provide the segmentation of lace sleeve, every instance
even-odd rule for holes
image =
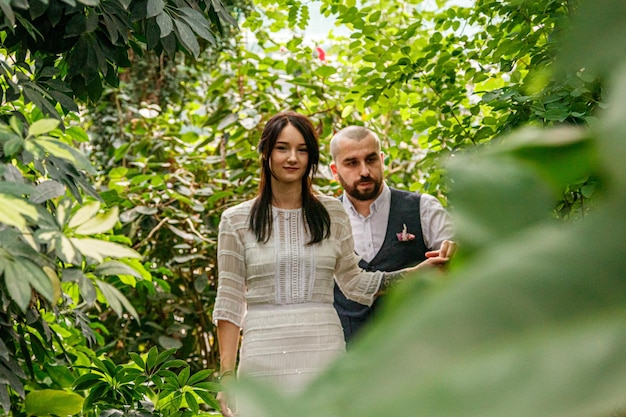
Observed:
[[[361,269],[358,264],[361,258],[354,251],[354,242],[349,217],[339,202],[338,208],[333,207],[333,211],[330,211],[332,220],[335,224],[334,230],[336,243],[337,257],[335,272],[335,278],[339,287],[346,297],[361,304],[370,305],[372,304],[379,289],[383,275],[382,272],[368,272]]]
[[[219,227],[217,259],[218,263],[218,284],[217,293],[213,315],[213,320],[215,324],[218,320],[224,320],[229,321],[241,328],[245,309],[245,300],[244,296],[245,286],[245,273],[246,272],[244,246],[240,236],[232,223],[232,219],[225,212],[220,222]]]

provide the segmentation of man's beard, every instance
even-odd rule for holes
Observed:
[[[366,201],[371,200],[375,198],[379,195],[381,188],[382,184],[382,180],[376,180],[371,177],[363,177],[352,186],[348,185],[344,179],[339,175],[338,176],[339,181],[347,194],[356,199],[360,201]],[[371,191],[366,192],[362,192],[357,189],[357,187],[360,183],[366,181],[370,181],[374,183],[374,186]]]

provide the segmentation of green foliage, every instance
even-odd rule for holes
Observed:
[[[146,279],[151,278],[140,264],[130,261],[140,255],[109,234],[118,222],[117,209],[101,210],[101,202],[92,201],[79,208],[70,194],[66,193],[64,184],[82,200],[81,186],[90,187],[86,175],[75,165],[86,158],[75,149],[66,145],[67,135],[55,129],[59,122],[43,119],[32,124],[25,137],[19,135],[20,130],[5,126],[1,128],[3,146],[18,137],[24,145],[13,152],[9,160],[3,164],[0,197],[5,204],[0,229],[0,291],[2,298],[0,305],[0,324],[2,339],[0,398],[3,410],[9,412],[12,394],[24,398],[27,390],[49,387],[56,390],[66,388],[74,376],[63,363],[81,363],[77,358],[86,355],[88,343],[94,342],[97,337],[85,312],[98,304],[110,306],[120,316],[125,309],[138,320],[137,312],[115,285],[130,285],[128,277]],[[33,395],[26,406],[36,408],[41,398]],[[28,387],[23,385],[28,378]]]
[[[211,370],[205,370],[192,374],[188,365],[183,361],[170,358],[175,349],[159,352],[156,348],[152,348],[145,355],[131,354],[133,361],[126,365],[117,365],[109,359],[94,359],[93,364],[89,371],[78,378],[74,384],[74,390],[87,392],[83,406],[86,415],[103,416],[111,416],[126,415],[125,410],[133,410],[132,415],[169,416],[192,415],[198,415],[202,403],[215,408],[219,407],[213,393],[220,390],[219,384],[207,380],[211,374]]]
[[[65,415],[74,415],[80,412],[85,398],[75,393],[58,390],[48,390],[35,391],[30,393],[26,396],[25,403],[26,413],[30,416]]]
[[[142,46],[159,54],[166,53],[172,58],[178,50],[198,56],[206,44],[215,45],[223,30],[223,24],[237,25],[220,0],[172,3],[161,0],[130,1],[126,0],[88,0],[73,2],[34,0],[2,3],[3,14],[0,29],[4,34],[0,48],[3,53],[0,59],[0,81],[2,101],[13,101],[22,96],[24,102],[35,104],[43,113],[60,119],[60,108],[63,113],[79,111],[76,100],[97,102],[105,84],[117,86],[119,69],[131,66],[130,51],[140,52]],[[27,51],[37,52],[30,55]]]
[[[453,182],[450,203],[455,216],[458,237],[464,242],[464,250],[468,253],[488,246],[503,238],[513,238],[521,231],[549,218],[552,212],[554,201],[567,186],[583,179],[594,177],[602,184],[602,178],[597,176],[602,171],[594,139],[578,128],[570,127],[553,128],[548,133],[541,129],[526,127],[515,131],[499,144],[464,156],[458,163],[452,160]],[[485,212],[498,214],[485,217]]]
[[[122,233],[132,240],[154,276],[153,285],[139,285],[128,291],[129,297],[142,318],[141,322],[128,323],[123,317],[107,316],[102,318],[105,327],[119,330],[105,336],[109,355],[119,361],[126,360],[129,351],[143,352],[156,345],[166,348],[177,347],[178,355],[194,368],[211,366],[216,362],[208,332],[213,326],[205,312],[211,309],[214,288],[209,276],[214,267],[215,235],[222,199],[234,195],[220,181],[223,161],[219,157],[219,148],[214,155],[198,149],[213,149],[220,143],[200,136],[203,117],[196,115],[198,97],[189,98],[191,91],[180,91],[178,72],[185,76],[194,69],[172,62],[177,68],[165,81],[158,93],[142,88],[146,79],[132,77],[128,89],[134,95],[112,90],[106,100],[119,103],[123,111],[118,113],[115,108],[105,104],[91,112],[94,138],[94,160],[105,161],[103,181],[107,189],[103,196],[108,203],[121,205]],[[148,105],[146,97],[171,103],[163,110],[156,102]],[[146,62],[139,62],[135,71],[142,73]],[[120,123],[113,125],[99,121],[116,119]],[[117,138],[112,145],[108,140],[109,136]],[[188,99],[191,108],[184,108]]]
[[[128,246],[133,242],[120,232],[119,204],[101,197],[96,170],[83,151],[90,149],[89,137],[78,114],[81,104],[98,102],[106,85],[118,85],[120,68],[129,67],[133,56],[146,49],[173,59],[177,50],[199,55],[201,48],[217,44],[219,37],[236,22],[221,2],[104,1],[0,1],[0,206],[0,405],[3,414],[39,413],[36,409],[41,402],[68,389],[77,375],[75,366],[88,365],[97,344],[102,344],[109,330],[98,321],[109,313],[139,322],[140,315],[128,298],[124,287],[151,286],[152,277],[141,261],[141,254]],[[59,414],[67,414],[67,410],[59,409]]]
[[[420,1],[397,4],[390,2],[364,2],[358,8],[350,4],[324,0],[321,10],[327,14],[337,14],[338,22],[352,30],[349,39],[332,39],[330,52],[340,62],[355,69],[341,76],[342,85],[349,85],[349,93],[345,95],[342,124],[353,123],[353,117],[377,129],[385,140],[389,156],[390,181],[401,187],[438,194],[447,194],[445,175],[439,168],[440,158],[468,147],[489,142],[519,126],[529,124],[544,127],[561,124],[585,124],[601,103],[602,88],[598,77],[588,70],[570,69],[554,77],[549,76],[560,45],[556,42],[567,27],[578,2],[558,1],[543,2],[508,2],[478,1],[466,6],[444,6],[434,9]],[[578,217],[584,213],[586,199],[580,187],[590,187],[584,182],[562,196],[559,212],[564,217]]]

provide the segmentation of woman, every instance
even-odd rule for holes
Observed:
[[[258,148],[262,158],[262,166],[259,192],[256,198],[228,209],[223,213],[219,228],[218,251],[218,289],[213,318],[217,325],[222,377],[234,375],[241,328],[243,333],[238,375],[271,385],[282,393],[299,392],[335,358],[345,350],[343,331],[333,304],[334,279],[348,298],[370,306],[376,294],[401,275],[421,267],[445,263],[449,259],[432,252],[431,257],[418,266],[397,273],[365,272],[358,267],[359,258],[355,255],[350,223],[341,203],[335,198],[314,194],[311,185],[319,160],[319,145],[314,127],[306,117],[294,112],[284,112],[274,116],[266,123]],[[231,416],[225,392],[218,395],[224,416]]]

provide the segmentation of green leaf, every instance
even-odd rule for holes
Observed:
[[[120,36],[120,31],[124,29],[124,25],[120,25],[118,20],[112,17],[105,13],[102,15],[102,19],[112,44],[116,45]]]
[[[79,168],[91,173],[95,173],[95,169],[87,157],[81,152],[61,141],[50,138],[37,138],[26,141],[26,144],[32,144],[59,158],[65,159],[75,164]]]
[[[468,250],[491,244],[516,234],[533,224],[542,222],[551,217],[554,198],[552,192],[544,183],[539,175],[528,170],[525,165],[507,155],[496,158],[488,159],[469,157],[464,158],[460,157],[452,160],[448,167],[455,177],[455,192],[451,194],[449,201],[453,207],[456,216],[457,238],[466,245]],[[497,212],[497,216],[485,214]],[[523,206],[526,210],[518,210]]]
[[[135,273],[139,274],[139,278],[146,281],[151,282],[152,280],[152,275],[141,262],[141,259],[133,258],[125,258],[122,262],[127,265],[135,271]]]
[[[10,181],[4,181],[0,183],[0,194],[7,194],[16,197],[22,197],[23,195],[33,193],[36,189],[33,185],[22,182]]]
[[[82,205],[71,218],[68,224],[68,227],[75,228],[81,225],[95,217],[100,209],[101,203],[97,201],[93,201]]]
[[[52,180],[49,180],[38,183],[30,196],[30,201],[34,203],[39,204],[44,202],[61,196],[65,194],[65,187],[57,181]]]
[[[116,377],[118,373],[117,370],[117,366],[113,363],[111,359],[106,357],[101,360],[95,360],[94,358],[94,362],[100,370],[102,370],[105,375],[107,375],[111,377]]]
[[[136,364],[143,370],[145,367],[145,363],[141,356],[138,354],[134,352],[129,352],[129,355],[135,364]]]
[[[70,215],[72,204],[72,200],[69,198],[64,198],[58,203],[57,208],[56,219],[60,228],[63,228],[68,219],[69,214]]]
[[[344,119],[348,117],[354,110],[354,106],[350,105],[348,105],[344,107],[344,108],[341,115],[342,119]]]
[[[79,269],[75,268],[67,268],[62,271],[62,278],[64,282],[73,282],[77,284],[80,290],[81,295],[87,305],[92,306],[95,302],[97,297],[97,293],[94,285],[90,279]]]
[[[115,206],[105,213],[100,213],[81,224],[75,229],[75,233],[83,235],[90,235],[104,233],[110,231],[116,224],[119,218],[119,210],[117,206]]]
[[[537,227],[492,246],[449,277],[448,285],[426,294],[409,280],[400,289],[405,303],[386,303],[385,321],[379,320],[351,351],[301,396],[286,404],[258,388],[250,395],[259,410],[283,410],[274,416],[301,415],[316,417],[335,415],[338,409],[344,417],[388,415],[480,417],[501,417],[589,415],[608,415],[624,405],[623,382],[626,377],[626,332],[626,284],[623,279],[626,259],[614,255],[626,251],[624,212],[626,199],[621,193],[591,216],[567,228],[557,225]],[[362,385],[359,381],[376,374],[380,384]],[[374,360],[385,356],[384,364]]]
[[[367,54],[363,56],[363,60],[366,62],[377,62],[380,60],[380,56],[373,54]]]
[[[331,66],[324,65],[326,66],[322,66],[315,69],[315,73],[319,76],[323,78],[327,78],[337,72],[337,69]]]
[[[186,385],[190,375],[190,369],[189,367],[185,367],[179,372],[178,377],[178,382],[180,386],[184,386]]]
[[[157,365],[158,364],[167,363],[167,368],[174,366],[174,361],[165,362],[170,358],[170,356],[177,350],[175,349],[167,349],[166,351],[160,352],[156,360]],[[177,367],[184,366],[184,364],[177,363],[176,365]]]
[[[157,363],[158,357],[159,357],[159,353],[157,347],[153,346],[148,352],[146,360],[146,369],[147,371],[151,371],[160,363]]]
[[[572,32],[566,32],[567,36],[563,41],[564,51],[558,59],[558,66],[575,72],[583,68],[597,74],[605,73],[609,69],[614,68],[624,64],[623,46],[619,40],[626,38],[626,27],[623,23],[624,16],[626,16],[626,4],[620,0],[599,0],[592,2],[582,2],[576,10],[572,24]]]
[[[226,9],[223,4],[221,0],[211,0],[211,4],[221,19],[222,19],[228,23],[236,27],[237,26],[237,22],[236,21]],[[307,7],[303,5],[299,6],[305,7]]]
[[[70,238],[70,240],[74,245],[83,255],[91,258],[100,264],[106,257],[114,258],[141,258],[141,255],[132,249],[119,244],[107,241],[90,238]]]
[[[99,265],[93,272],[96,275],[102,276],[121,275],[129,275],[138,278],[142,279],[142,275],[137,271],[129,266],[121,262],[117,261],[108,261]]]
[[[181,20],[173,19],[175,29],[176,37],[185,48],[189,52],[196,58],[200,53],[200,49],[199,44],[196,37],[191,29],[188,24]]]
[[[115,287],[101,280],[97,280],[97,285],[109,305],[118,316],[122,317],[123,313],[123,308],[125,308],[138,323],[140,321],[139,317],[135,309],[125,296]]]
[[[68,136],[72,139],[78,142],[89,142],[89,137],[85,130],[80,127],[76,126],[71,126],[67,128],[66,128],[65,132],[67,136]]]
[[[183,360],[175,359],[171,359],[173,360],[168,360],[164,363],[163,367],[167,369],[176,368],[180,368],[188,366],[188,363]],[[178,349],[179,348],[168,348],[168,351],[170,355]],[[164,358],[167,359],[169,358]],[[175,378],[175,373],[174,376]]]
[[[4,142],[14,137],[21,137],[21,128],[15,116],[13,116],[9,119],[11,123],[8,125],[4,123],[0,123],[0,142]]]
[[[208,405],[217,410],[219,410],[220,409],[219,404],[216,400],[214,395],[205,391],[198,390],[194,390],[194,393],[204,401],[204,403]],[[215,391],[217,392],[220,389],[216,387]]]
[[[10,1],[0,0],[0,8],[2,11],[4,15],[9,21],[12,28],[15,24],[15,16],[13,12],[12,8],[10,4]]]
[[[159,28],[160,32],[160,37],[162,38],[168,35],[172,32],[173,28],[173,24],[172,19],[164,10],[156,16],[156,22]]]
[[[74,415],[79,413],[82,409],[84,398],[77,394],[72,392],[68,392],[59,390],[46,389],[38,391],[32,391],[26,395],[24,404],[27,414],[33,416],[62,415]]]
[[[28,132],[28,136],[37,136],[48,133],[55,129],[60,125],[60,121],[56,119],[42,119],[35,122],[29,127]]]
[[[56,252],[57,256],[62,260],[67,263],[76,265],[80,265],[82,260],[81,253],[74,245],[72,241],[66,236],[59,232],[57,235],[55,242]]]
[[[14,300],[17,305],[22,311],[26,311],[31,299],[31,288],[29,282],[24,279],[23,280],[25,271],[21,267],[20,263],[9,259],[4,266],[4,281],[10,297]]]
[[[47,276],[52,288],[51,298],[47,298],[54,306],[62,296],[62,289],[60,279],[57,270],[49,266],[44,266],[40,268]]]
[[[182,404],[182,393],[178,392],[174,392],[174,393],[171,399],[171,406],[173,409],[177,409],[181,408]]]
[[[47,348],[44,347],[40,339],[37,335],[33,333],[29,333],[30,344],[33,354],[37,360],[42,363],[46,362],[46,358],[48,354]],[[3,347],[5,346],[0,346]]]
[[[551,184],[555,192],[559,193],[566,187],[592,175],[598,175],[601,170],[597,155],[597,150],[587,131],[577,128],[563,127],[550,130],[549,134],[544,131],[533,129],[519,129],[516,133],[509,136],[504,146],[500,147],[502,152],[509,152],[522,161],[531,164],[536,171],[540,174],[543,180]]]
[[[3,152],[8,156],[12,156],[21,150],[24,144],[24,140],[20,137],[16,135],[8,139],[5,143],[3,147]]]
[[[41,267],[27,260],[23,260],[19,263],[22,273],[23,271],[22,278],[26,281],[40,294],[52,303],[54,304],[61,294],[60,284],[56,275],[53,271],[49,270],[47,274]]]
[[[588,184],[584,185],[586,186],[581,187],[581,192],[585,198],[590,198],[593,196],[596,189],[596,185],[595,183],[592,183]]]
[[[22,199],[14,197],[15,196],[0,193],[0,223],[2,223],[22,229],[31,221],[35,222],[40,218],[36,206]]]
[[[78,112],[79,109],[75,101],[69,96],[61,92],[50,89],[47,93],[55,100],[65,109],[72,112]]]
[[[222,385],[216,382],[210,382],[204,381],[202,382],[198,382],[194,384],[194,387],[199,388],[195,391],[199,391],[203,390],[206,391],[217,392],[221,390],[223,388]]]
[[[198,240],[198,236],[194,235],[196,234],[186,232],[170,224],[167,224],[168,229],[169,229],[176,235],[185,240],[190,241],[196,241]]]
[[[88,373],[80,376],[74,383],[74,390],[78,391],[87,390],[91,388],[95,385],[102,381],[102,375],[95,373]]]
[[[224,191],[220,191],[216,192],[207,199],[207,203],[212,204],[220,200],[234,195],[234,194],[233,190],[222,190]]]
[[[192,412],[197,415],[199,411],[199,406],[197,401],[193,393],[191,392],[185,392],[185,400],[187,404],[187,405]]]
[[[180,10],[182,18],[188,23],[191,28],[197,35],[215,45],[216,40],[211,31],[211,25],[209,21],[198,11],[188,7],[182,7]]]
[[[368,20],[370,22],[375,22],[379,21],[382,13],[380,10],[378,10],[373,13],[369,15]]]
[[[163,12],[165,6],[165,2],[162,0],[148,0],[147,5],[147,11],[146,18],[151,18],[156,16]]]
[[[212,372],[209,370],[202,370],[193,374],[187,381],[187,385],[194,385],[199,382],[204,381],[210,377]]]

